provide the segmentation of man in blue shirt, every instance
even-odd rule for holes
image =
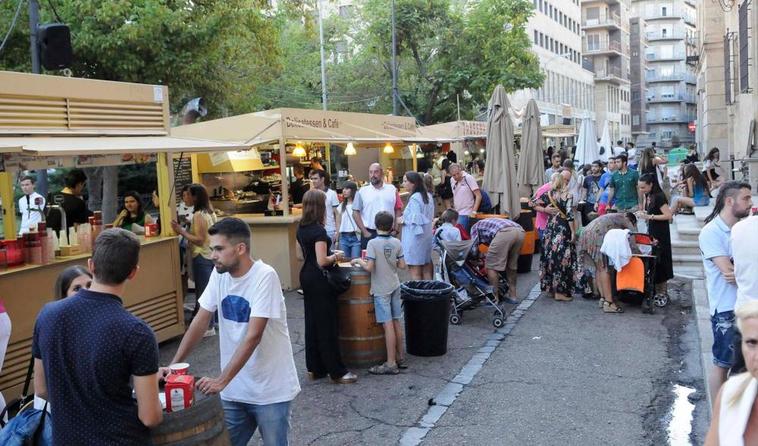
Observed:
[[[34,329],[32,349],[35,360],[34,384],[36,393],[50,401],[54,445],[150,445],[150,428],[162,422],[162,408],[158,396],[158,346],[153,332],[147,324],[127,311],[122,302],[126,281],[134,278],[138,269],[140,242],[132,232],[121,229],[108,229],[97,237],[88,267],[94,278],[89,290],[83,289],[74,296],[45,305],[38,316]],[[136,403],[133,398],[131,380],[136,394]]]
[[[612,207],[613,203],[608,201],[609,189],[609,185],[614,172],[616,171],[616,158],[612,156],[608,158],[607,169],[601,176],[599,183],[600,192],[595,203],[594,208],[598,213],[598,215],[604,215],[606,212],[606,208]]]
[[[748,216],[752,205],[751,194],[751,186],[747,183],[732,181],[722,185],[713,210],[699,236],[699,246],[702,253],[714,341],[712,348],[714,368],[709,375],[709,384],[712,400],[714,400],[721,386],[726,380],[728,371],[735,363],[734,341],[736,330],[734,309],[737,296],[737,291],[730,240],[731,228],[741,219]]]

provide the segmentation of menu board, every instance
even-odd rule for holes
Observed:
[[[181,192],[184,187],[193,183],[192,174],[192,164],[191,157],[186,156],[180,159],[178,158],[173,158],[174,178],[174,190],[177,204],[181,202]]]

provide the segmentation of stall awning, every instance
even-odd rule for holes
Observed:
[[[6,148],[15,149],[9,151],[22,152],[37,156],[60,156],[101,155],[133,153],[190,152],[213,152],[247,150],[250,146],[246,145],[200,139],[159,136],[109,137],[42,137],[30,136],[28,137],[0,137],[0,152],[6,152]]]
[[[478,121],[452,121],[454,122],[441,123],[417,128],[417,136],[405,140],[409,142],[451,142],[462,141],[468,139],[486,139],[487,133],[487,123]]]

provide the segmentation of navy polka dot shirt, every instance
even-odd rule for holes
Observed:
[[[75,296],[47,304],[39,314],[34,328],[33,355],[43,361],[51,413],[54,445],[141,445],[150,444],[149,430],[139,421],[136,401],[132,398],[131,375],[142,376],[156,373],[159,365],[158,346],[153,332],[147,324],[124,309],[118,296],[81,289]]]

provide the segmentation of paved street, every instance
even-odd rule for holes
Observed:
[[[410,368],[398,376],[371,376],[364,370],[357,370],[360,377],[357,385],[337,386],[326,380],[311,382],[305,377],[302,296],[295,293],[286,294],[290,332],[303,391],[293,404],[291,444],[357,445],[361,444],[435,444],[510,445],[667,444],[674,383],[697,389],[689,398],[696,403],[692,437],[670,444],[701,444],[708,422],[691,307],[689,283],[672,282],[676,297],[669,307],[651,316],[641,313],[639,307],[630,306],[623,315],[604,315],[597,307],[597,302],[578,299],[570,303],[560,303],[533,293],[534,302],[525,301],[498,334],[490,324],[490,312],[480,308],[466,314],[462,326],[450,326],[448,355],[434,358],[409,357]],[[206,338],[190,360],[194,375],[218,374],[217,337]],[[528,296],[538,280],[535,272],[520,276],[519,296]],[[163,363],[169,361],[178,344],[178,340],[161,345]]]

